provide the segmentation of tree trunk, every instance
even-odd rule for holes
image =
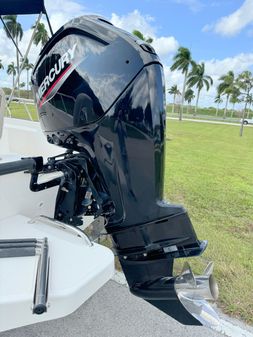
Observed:
[[[233,103],[232,110],[230,118],[232,118],[234,113],[234,108],[235,110],[234,106],[235,108],[235,103]]]
[[[198,90],[197,97],[196,101],[195,108],[194,116],[198,115],[197,114],[198,105],[200,93],[200,90]]]
[[[245,114],[247,107],[247,101],[245,104],[245,108],[244,106],[242,117],[240,129],[240,137],[244,136],[243,135],[244,122]]]
[[[240,137],[244,136],[243,135],[244,122],[245,114],[247,107],[247,102],[245,102],[245,107],[244,107],[241,121],[240,132]],[[246,97],[249,95],[250,89],[248,89]]]
[[[173,115],[174,114],[175,108],[175,107],[176,93],[175,95],[174,93],[173,103],[172,110]]]
[[[187,106],[187,111],[186,111],[188,115],[189,111],[189,103]]]
[[[224,110],[223,120],[224,119],[226,118],[227,110],[227,108],[230,94],[229,96],[229,94],[227,95],[226,104]]]
[[[249,118],[250,110],[250,104],[247,111],[247,120]]]
[[[17,69],[18,83],[17,82],[18,86],[18,97],[20,97],[20,81],[19,74],[20,76],[20,71],[19,67],[20,69],[19,62],[19,55],[17,47],[16,49],[16,53],[17,65]],[[16,44],[18,48],[18,36],[16,36]]]
[[[29,71],[27,68],[27,97],[29,100]]]
[[[218,116],[219,104],[218,102],[216,109],[216,118]]]
[[[15,90],[14,86],[15,84],[15,76],[13,72],[13,89]],[[14,90],[14,92],[15,92],[15,91]]]
[[[183,114],[184,102],[185,90],[187,77],[188,75],[188,68],[185,73],[184,83],[183,84],[182,97],[180,110],[179,117],[180,122],[182,119]]]

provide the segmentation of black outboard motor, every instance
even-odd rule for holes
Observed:
[[[217,323],[217,317],[211,306],[204,300],[216,300],[218,291],[212,273],[212,265],[208,266],[202,276],[195,277],[187,264],[180,276],[173,276],[173,262],[175,258],[188,257],[200,255],[206,247],[207,241],[199,241],[186,211],[182,206],[166,203],[163,198],[165,141],[165,123],[166,119],[163,68],[161,63],[152,46],[117,28],[103,18],[92,16],[84,16],[71,21],[64,26],[51,38],[42,51],[33,72],[32,80],[41,126],[49,142],[60,146],[68,150],[64,158],[54,167],[64,172],[64,177],[61,181],[56,204],[55,219],[75,225],[81,225],[83,214],[103,215],[106,219],[106,231],[111,235],[115,249],[132,293],[142,298],[184,324],[193,325],[212,325]]]

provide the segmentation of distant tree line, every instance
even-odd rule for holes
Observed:
[[[185,100],[188,103],[187,110],[192,101],[196,98],[195,103],[194,115],[198,114],[197,113],[200,95],[203,88],[204,88],[208,91],[213,84],[213,80],[211,76],[207,75],[205,71],[205,62],[198,63],[193,60],[190,49],[183,47],[179,47],[173,59],[173,63],[170,67],[171,71],[180,71],[184,76],[182,91],[182,93],[176,84],[173,84],[168,90],[168,92],[173,98],[172,112],[175,112],[176,99],[180,96],[179,120],[182,120]],[[216,113],[216,117],[218,114],[220,103],[225,103],[223,114],[224,120],[227,116],[228,106],[230,102],[232,105],[231,117],[235,110],[235,105],[242,102],[244,105],[242,120],[242,126],[245,116],[245,112],[249,118],[249,112],[253,102],[253,95],[252,91],[253,87],[253,74],[248,70],[243,71],[239,75],[235,76],[234,72],[231,70],[219,78],[219,83],[216,89],[216,96],[213,102],[217,104]],[[133,34],[147,43],[151,43],[153,42],[152,38],[146,37],[139,31],[135,30]]]
[[[173,59],[173,63],[171,67],[171,71],[180,70],[184,75],[184,81],[182,93],[181,93],[176,85],[172,85],[168,90],[169,94],[173,95],[173,105],[175,105],[175,93],[182,96],[180,110],[181,114],[179,118],[182,119],[183,107],[185,100],[189,105],[195,97],[193,88],[197,90],[195,109],[195,116],[197,113],[198,103],[201,90],[205,87],[207,92],[213,84],[212,77],[205,74],[205,65],[203,61],[201,64],[196,64],[196,62],[192,60],[190,50],[180,46],[177,52]],[[244,71],[237,76],[235,76],[234,72],[230,70],[219,78],[219,83],[216,89],[216,95],[214,102],[217,104],[216,115],[218,114],[219,106],[225,99],[225,104],[223,116],[224,120],[227,117],[228,103],[232,103],[232,108],[231,117],[235,109],[235,104],[244,102],[244,112],[248,110],[249,115],[249,110],[253,102],[253,96],[251,92],[253,87],[253,77],[251,72],[247,70]]]

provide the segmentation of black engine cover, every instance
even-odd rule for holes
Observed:
[[[177,299],[173,286],[172,268],[174,258],[198,255],[205,249],[206,243],[198,240],[188,215],[182,206],[166,203],[163,199],[166,112],[165,107],[165,90],[162,65],[152,46],[115,27],[101,17],[85,16],[71,21],[60,29],[50,40],[42,51],[33,72],[32,80],[40,122],[49,142],[85,155],[88,164],[84,168],[91,184],[92,194],[101,200],[101,207],[110,200],[114,210],[106,214],[107,220],[106,230],[110,234],[131,290],[135,295],[140,296],[185,324],[200,324],[195,318],[190,316]],[[171,284],[152,289],[146,284],[166,276],[171,278]],[[167,295],[163,296],[165,286]]]

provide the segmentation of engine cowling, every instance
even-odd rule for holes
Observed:
[[[107,218],[106,229],[110,235],[132,293],[141,297],[184,324],[199,325],[216,323],[218,318],[206,302],[190,302],[190,310],[183,298],[184,279],[180,284],[181,276],[173,277],[173,262],[175,258],[187,257],[200,255],[206,249],[207,241],[199,241],[186,211],[182,206],[167,203],[163,199],[166,113],[165,108],[165,89],[162,65],[152,46],[117,28],[103,18],[92,16],[84,16],[71,21],[61,28],[50,40],[43,49],[33,71],[32,82],[41,126],[49,142],[84,155],[86,162],[82,167],[88,176],[87,180],[94,199],[99,199],[100,213]],[[201,315],[207,307],[213,319],[208,319],[208,315]],[[82,203],[81,198],[77,199],[76,203]],[[179,282],[181,287],[179,292],[177,289]]]

